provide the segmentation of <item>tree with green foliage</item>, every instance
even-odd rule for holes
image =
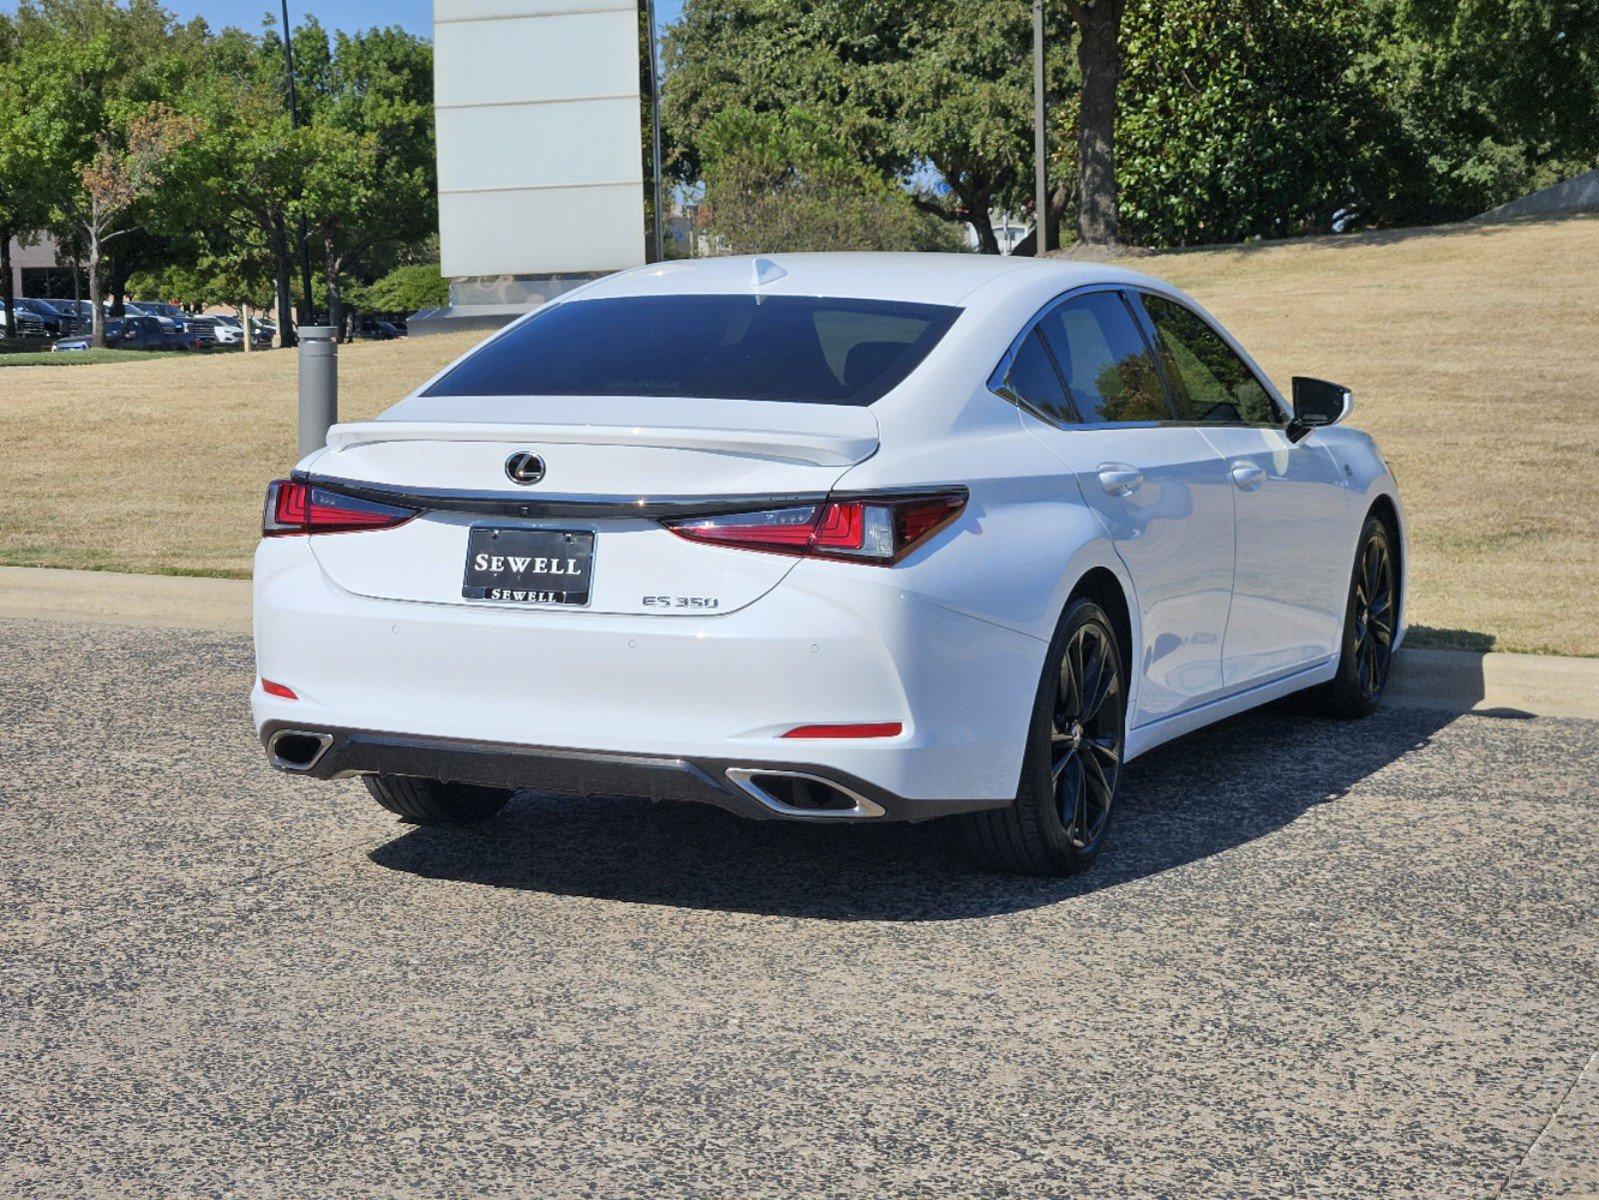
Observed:
[[[706,125],[700,146],[704,168],[706,228],[722,244],[735,253],[794,250],[957,250],[961,245],[954,228],[916,207],[908,191],[851,159],[822,122],[806,109],[794,109],[782,114],[737,108],[720,112]]]
[[[299,202],[318,239],[330,324],[343,327],[343,278],[363,265],[381,270],[407,249],[424,242],[437,231],[436,181],[431,82],[431,46],[398,28],[383,28],[352,35],[338,34],[330,50],[324,37],[307,75],[309,85],[300,92],[310,122],[304,190]],[[296,68],[304,61],[300,48],[304,28],[296,34]]]
[[[858,90],[864,104],[881,104],[890,116],[887,141],[901,180],[923,165],[932,167],[950,188],[947,196],[932,196],[924,186],[915,193],[920,208],[944,220],[973,227],[980,251],[998,254],[1000,246],[990,217],[994,209],[1021,210],[1029,205],[1033,181],[1031,13],[1025,2],[998,8],[984,0],[953,0],[949,4],[904,3],[894,11],[893,57],[864,69]],[[1046,8],[1047,79],[1053,94],[1067,89],[1071,82],[1069,54],[1071,27],[1058,4]]]
[[[1412,186],[1396,193],[1387,217],[1409,223],[1454,219],[1471,215],[1599,165],[1599,0],[1362,0],[1366,16],[1355,74],[1381,98],[1401,130]]]
[[[1123,222],[1137,243],[1179,245],[1327,232],[1339,210],[1387,213],[1386,181],[1406,178],[1413,166],[1377,96],[1352,73],[1367,26],[1359,4],[1346,0],[1170,0],[1133,4],[1125,17],[1119,168]]]
[[[778,0],[689,0],[681,20],[666,30],[667,83],[662,96],[674,169],[685,183],[702,179],[704,135],[721,113],[739,109],[781,117],[802,109],[839,152],[891,185],[910,190],[919,209],[955,227],[971,224],[982,249],[996,253],[999,247],[989,214],[997,207],[1017,207],[1031,191],[1031,22],[1026,7],[998,11],[985,0],[887,0],[869,5],[832,0],[797,6]],[[1051,6],[1051,87],[1064,87],[1069,70],[1065,53],[1070,23]],[[942,196],[918,185],[931,168],[949,187]]]
[[[371,313],[413,313],[423,309],[447,307],[450,302],[448,281],[442,276],[437,262],[400,265],[369,285],[358,285],[351,290],[350,303],[359,310]]]
[[[279,326],[285,344],[293,345],[294,310],[292,280],[296,246],[290,231],[304,185],[311,133],[292,127],[283,87],[281,42],[269,32],[258,37],[230,28],[213,39],[208,69],[192,82],[187,95],[190,109],[200,116],[202,133],[183,165],[188,210],[198,215],[203,241],[212,258],[229,259],[242,249],[242,262],[263,259],[270,264]]]
[[[31,144],[38,163],[40,184],[51,196],[51,224],[66,240],[81,243],[88,259],[94,345],[103,345],[101,263],[105,245],[132,227],[134,210],[154,197],[167,174],[174,151],[194,137],[194,121],[170,106],[166,97],[177,95],[195,62],[204,27],[175,27],[168,13],[152,0],[133,0],[125,7],[108,0],[24,0],[16,13],[17,53],[13,65],[23,80],[24,127],[16,132]]]
[[[0,13],[0,302],[3,306],[7,335],[15,335],[9,324],[15,309],[13,269],[10,248],[13,237],[26,237],[47,225],[50,211],[47,165],[41,158],[39,141],[30,134],[27,113],[26,64],[21,62],[20,32],[17,23]]]
[[[104,347],[102,253],[104,245],[127,231],[124,221],[135,204],[156,192],[177,149],[196,136],[194,121],[159,103],[95,133],[93,156],[78,169],[79,185],[62,200],[62,210],[86,248],[92,323],[92,345],[97,348]]]

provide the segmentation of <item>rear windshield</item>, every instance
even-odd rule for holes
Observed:
[[[956,307],[837,298],[731,295],[678,295],[568,301],[553,306],[481,347],[426,391],[427,396],[575,395],[722,398],[854,406],[869,405],[902,381],[925,357],[960,314]]]

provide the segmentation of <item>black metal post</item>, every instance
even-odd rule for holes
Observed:
[[[662,172],[663,155],[660,100],[661,74],[658,51],[654,0],[646,0],[646,9],[649,32],[651,94],[653,215],[652,234],[654,262],[665,259],[664,233],[665,221]]]
[[[1045,72],[1044,19],[1043,0],[1033,0],[1034,80],[1034,126],[1035,184],[1035,255],[1042,256],[1048,249],[1048,204]]]
[[[309,324],[312,319],[312,280],[308,246],[308,235],[306,219],[302,211],[298,223],[298,255],[300,263],[302,293],[297,320],[300,325]],[[288,0],[282,0],[283,38],[287,84],[287,94],[291,129],[298,129],[299,125],[296,96],[295,79],[292,56],[292,41],[289,19]]]

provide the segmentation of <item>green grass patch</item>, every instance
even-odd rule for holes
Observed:
[[[129,350],[91,349],[86,351],[64,352],[35,351],[18,353],[0,354],[0,367],[23,366],[73,366],[111,362],[119,362],[166,357],[171,352]]]

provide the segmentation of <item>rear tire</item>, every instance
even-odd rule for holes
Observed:
[[[515,793],[510,790],[403,776],[367,775],[362,777],[370,793],[382,806],[406,821],[417,825],[455,827],[476,824],[496,814],[506,805]]]
[[[1391,664],[1398,611],[1398,581],[1392,534],[1386,523],[1374,516],[1365,521],[1353,567],[1338,672],[1332,680],[1310,691],[1315,710],[1338,718],[1355,719],[1367,716],[1378,707],[1385,689]]]
[[[961,819],[967,851],[983,865],[1011,873],[1062,876],[1091,867],[1104,842],[1125,746],[1126,662],[1109,616],[1093,601],[1081,597],[1070,603],[1049,649],[1032,716],[1017,797],[1010,807],[968,814]]]

